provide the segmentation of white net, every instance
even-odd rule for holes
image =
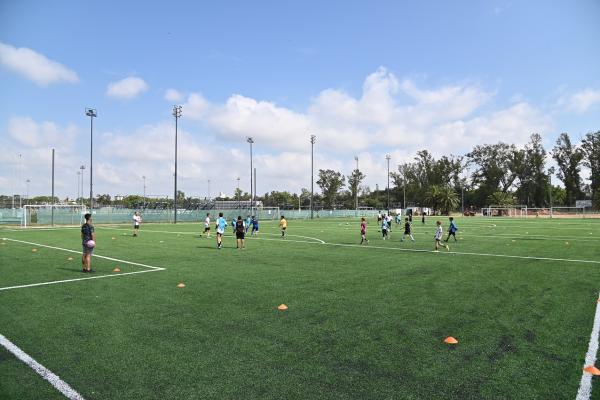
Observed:
[[[22,227],[47,226],[52,224],[59,225],[79,225],[83,223],[86,207],[81,205],[24,205],[21,222]]]

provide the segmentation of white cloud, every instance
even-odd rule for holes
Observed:
[[[180,92],[175,89],[167,89],[165,93],[165,100],[175,103],[178,103],[184,100],[184,95]]]
[[[141,93],[145,91],[149,88],[148,84],[142,79],[138,77],[128,77],[116,82],[109,83],[108,87],[106,92],[107,96],[115,98],[124,99],[131,99],[137,97]]]
[[[588,88],[580,92],[573,94],[569,99],[567,106],[569,110],[574,111],[578,113],[584,113],[597,104],[600,103],[600,90],[596,90]]]
[[[77,83],[79,79],[76,73],[59,63],[49,59],[45,56],[31,49],[23,47],[19,48],[0,42],[0,64],[34,82],[42,86],[46,86],[50,84],[60,82]]]
[[[188,97],[187,101],[183,105],[183,112],[186,118],[189,118],[195,120],[199,120],[203,118],[209,110],[210,104],[201,94],[197,93],[191,93]]]

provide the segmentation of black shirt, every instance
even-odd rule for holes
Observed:
[[[82,243],[86,243],[87,241],[92,240],[92,235],[94,232],[94,226],[86,224],[83,224],[81,228],[81,232],[83,235]]]

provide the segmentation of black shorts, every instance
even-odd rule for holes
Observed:
[[[405,230],[404,233],[404,235],[409,235],[412,233],[409,231]]]
[[[209,232],[210,231],[210,227],[205,227],[204,230],[204,232]]]
[[[140,225],[138,224],[134,224],[134,229],[139,229],[140,227]]]
[[[237,232],[236,230],[236,239],[242,239],[242,241],[245,237],[245,233],[243,232]]]

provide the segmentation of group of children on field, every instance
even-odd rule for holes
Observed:
[[[232,218],[231,223],[232,230],[236,237],[236,248],[241,249],[245,249],[245,236],[250,228],[252,228],[250,235],[253,236],[258,235],[259,231],[259,223],[257,217],[248,215],[244,221],[240,215],[236,218]],[[216,235],[217,241],[217,249],[222,249],[222,238],[228,225],[227,221],[224,217],[221,211],[215,222]],[[204,223],[204,233],[208,239],[210,236],[210,213],[207,213]],[[285,235],[287,228],[287,221],[282,214],[279,225],[281,232],[281,237],[285,239]]]
[[[383,240],[389,240],[389,233],[391,233],[392,219],[391,215],[378,214],[378,225],[380,222],[380,232],[381,230]],[[435,243],[435,251],[438,251],[441,246],[449,250],[449,246],[446,244],[442,244],[443,230],[442,223],[439,219],[436,223],[436,232],[434,237]],[[414,242],[415,240],[412,231],[412,216],[405,217],[404,232],[400,242],[404,242],[407,236]],[[449,217],[450,224],[448,230],[448,237],[443,241],[447,244],[451,236],[457,242],[456,233],[458,229],[454,221],[454,217]],[[360,224],[361,244],[367,244],[370,242],[366,238],[366,230],[367,226],[366,219],[363,217]],[[396,217],[396,224],[399,225],[401,220],[400,213]],[[425,217],[423,214],[422,223],[425,224]]]

